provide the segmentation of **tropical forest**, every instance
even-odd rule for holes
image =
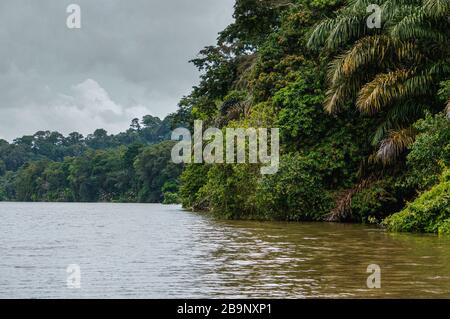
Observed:
[[[42,131],[9,141],[0,140],[0,201],[63,202],[126,202],[182,204],[184,208],[226,219],[243,219],[297,222],[302,221],[360,223],[377,225],[393,232],[416,232],[450,234],[450,0],[236,0],[232,23],[219,33],[217,42],[205,47],[190,61],[199,70],[199,81],[188,95],[181,98],[177,111],[162,119],[149,115],[131,121],[128,131],[113,135],[100,128],[86,137],[76,132],[65,136],[57,132]],[[277,174],[261,175],[259,164],[176,164],[171,161],[171,131],[179,126],[193,130],[194,120],[203,120],[204,127],[231,128],[280,128],[280,164]]]

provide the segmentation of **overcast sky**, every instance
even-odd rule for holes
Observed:
[[[189,93],[191,87],[198,83],[198,73],[193,65],[187,62],[204,46],[214,44],[218,33],[232,21],[233,0],[0,0],[0,138],[8,140],[40,130],[56,130],[65,134],[75,131],[87,134],[98,128],[105,128],[110,133],[116,133],[127,128],[132,118],[149,114],[162,117],[177,109],[177,104],[181,97]],[[81,6],[81,29],[68,29],[66,8],[71,2]]]

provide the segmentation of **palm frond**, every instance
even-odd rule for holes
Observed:
[[[340,107],[346,99],[347,95],[346,88],[345,84],[342,84],[337,87],[329,90],[327,92],[325,101],[324,106],[325,111],[331,114],[333,114],[337,113],[340,109]]]
[[[379,125],[374,134],[372,141],[373,146],[379,145],[380,141],[391,131],[400,129],[401,127],[413,122],[414,122],[419,118],[424,115],[426,109],[428,109],[428,105],[417,104],[414,100],[410,100],[403,103],[396,103],[393,107],[389,109],[385,116],[384,121]]]
[[[388,103],[393,100],[394,96],[396,96],[397,88],[396,90],[397,83],[402,82],[410,76],[409,71],[402,69],[392,72],[379,74],[370,82],[365,85],[360,91],[357,99],[356,104],[360,111],[369,114],[374,114],[378,112]]]
[[[428,67],[428,74],[432,76],[441,76],[450,75],[450,58],[448,58],[441,61],[439,61],[435,63]]]
[[[326,19],[321,22],[315,27],[310,36],[307,43],[307,46],[312,49],[317,49],[324,46],[328,49],[334,50],[353,39],[359,38],[367,33],[366,20],[366,9],[368,4],[373,2],[373,0],[361,0],[353,3],[353,5],[344,8],[338,11],[336,17]]]
[[[409,60],[417,62],[423,59],[415,44],[411,42],[398,41],[385,35],[375,35],[371,36],[367,36],[357,41],[350,50],[339,56],[329,65],[328,78],[332,85],[351,75],[359,70],[363,67],[369,67],[386,68],[391,67],[395,63]]]
[[[445,34],[434,29],[430,27],[425,26],[412,23],[412,24],[399,28],[395,27],[391,30],[393,37],[397,37],[397,38],[402,40],[421,39],[426,39],[433,42],[440,43],[444,42],[447,38]]]
[[[376,159],[385,165],[393,164],[398,158],[414,141],[416,133],[412,128],[406,128],[390,132],[388,137],[382,141],[376,155]]]
[[[383,14],[383,17],[385,21],[385,26],[390,27],[396,24],[404,17],[412,14],[417,11],[418,4],[418,0],[401,1],[397,0],[387,0],[381,6]],[[402,2],[404,3],[398,3]]]
[[[351,76],[347,77],[343,77],[341,82],[334,83],[327,92],[325,101],[324,105],[324,109],[329,113],[334,114],[339,112],[345,104],[346,102],[354,100],[355,96],[360,89],[363,84],[367,81],[370,74],[364,73],[356,73]]]
[[[316,26],[310,36],[307,43],[307,46],[312,49],[317,49],[324,45],[325,42],[334,26],[335,22],[333,19],[325,19]]]
[[[342,45],[349,42],[352,39],[358,38],[363,35],[366,28],[366,22],[364,16],[352,15],[343,15],[336,20],[334,27],[331,31],[326,41],[326,47],[331,50],[339,48]]]
[[[357,98],[356,104],[360,111],[369,114],[374,114],[378,112],[395,101],[401,101],[415,96],[419,96],[425,94],[429,91],[432,80],[431,76],[427,74],[419,74],[417,75],[411,70],[400,69],[393,72],[378,74],[375,79],[368,83],[361,89]]]
[[[328,67],[329,88],[324,107],[327,112],[335,113],[356,99],[356,106],[361,112],[372,115],[378,113],[382,122],[374,133],[373,142],[380,146],[379,151],[373,156],[386,164],[396,159],[413,139],[411,129],[403,129],[423,115],[423,111],[431,107],[434,103],[421,104],[436,95],[437,83],[447,78],[450,73],[450,44],[449,40],[450,20],[450,0],[348,0],[345,7],[337,11],[335,17],[324,21],[315,28],[308,42],[309,47],[324,48],[335,57]],[[368,15],[366,9],[369,4],[379,4],[382,10],[382,29],[368,29],[366,22]],[[450,119],[450,100],[446,106],[446,112]]]
[[[450,1],[448,0],[425,0],[423,8],[425,13],[430,16],[438,17],[445,16],[449,17],[448,16],[450,12]]]

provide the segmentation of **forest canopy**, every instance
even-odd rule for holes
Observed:
[[[172,128],[173,114],[162,120],[147,114],[141,120],[133,119],[127,131],[111,136],[103,129],[99,129],[85,137],[79,133],[75,132],[65,136],[57,132],[43,131],[16,139],[11,143],[0,139],[0,200],[30,201],[87,202],[108,201],[131,202],[177,202],[178,178],[183,168],[170,162],[170,154],[173,143],[168,141]]]

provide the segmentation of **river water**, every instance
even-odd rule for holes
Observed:
[[[0,203],[0,298],[270,298],[433,298],[450,298],[450,238],[431,235],[389,234],[380,229],[357,225],[236,221],[219,221],[200,214],[183,211],[179,206],[166,206],[155,204],[98,204]],[[381,288],[369,289],[367,285],[367,266],[374,263],[380,267]],[[72,274],[67,272],[68,265],[76,265],[79,275],[74,282]]]

